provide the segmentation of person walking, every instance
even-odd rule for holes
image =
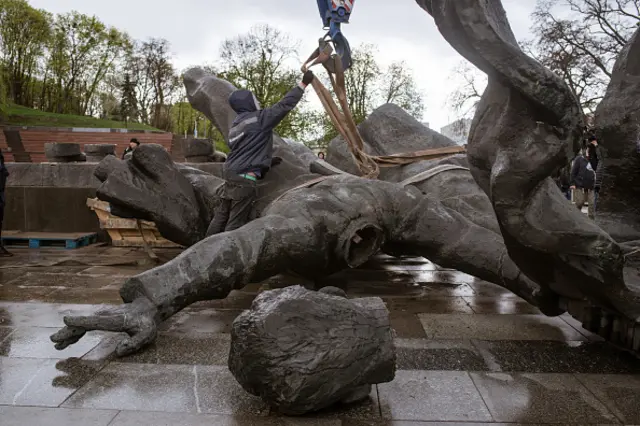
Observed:
[[[238,114],[233,122],[229,134],[229,146],[231,150],[223,167],[223,173],[225,182],[219,190],[221,200],[207,231],[207,236],[240,228],[248,222],[252,207],[257,195],[257,182],[264,179],[271,167],[276,164],[273,154],[273,130],[299,103],[307,86],[314,80],[314,74],[308,70],[302,78],[302,82],[292,89],[275,105],[262,110],[253,93],[247,90],[236,90],[229,96],[229,105]]]
[[[9,173],[6,167],[5,162],[4,155],[0,149],[0,257],[10,257],[14,255],[6,249],[2,243],[2,237],[1,239],[2,231],[4,214],[5,204],[5,191],[6,183]]]
[[[588,204],[588,214],[591,219],[595,219],[595,201],[594,196],[595,182],[596,174],[589,160],[589,151],[586,147],[581,154],[575,159],[571,174],[571,188],[574,192],[574,198],[577,208],[581,211],[585,204]]]

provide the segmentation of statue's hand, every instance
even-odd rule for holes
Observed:
[[[86,316],[64,316],[65,327],[50,337],[55,344],[56,349],[62,350],[80,340],[87,331],[100,330],[116,332],[125,332],[130,336],[118,344],[116,352],[119,357],[134,353],[155,340],[157,333],[155,318],[158,309],[146,298],[140,297],[132,302],[108,309],[101,310],[92,315]]]

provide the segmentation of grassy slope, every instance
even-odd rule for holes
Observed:
[[[9,105],[5,111],[6,115],[5,125],[26,126],[61,127],[103,128],[127,128],[133,130],[158,130],[150,126],[137,123],[129,123],[126,127],[124,122],[111,120],[104,120],[86,116],[82,116],[62,114],[50,113],[21,106],[13,105]]]

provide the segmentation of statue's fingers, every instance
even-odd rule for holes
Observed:
[[[156,339],[157,331],[155,327],[146,327],[135,334],[121,341],[116,348],[116,354],[121,357],[135,353],[145,346],[151,343]]]
[[[51,341],[55,343],[55,348],[58,350],[63,350],[69,346],[77,342],[85,335],[86,331],[84,328],[76,327],[71,327],[67,326],[50,336]]]
[[[125,323],[125,315],[122,313],[106,313],[102,314],[97,314],[86,316],[65,316],[63,320],[68,327],[77,327],[85,329],[87,331],[98,330],[118,332],[124,331]]]

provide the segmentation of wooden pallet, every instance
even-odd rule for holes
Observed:
[[[26,247],[34,249],[46,247],[54,247],[68,249],[74,249],[87,246],[97,242],[97,233],[54,233],[32,232],[13,232],[2,235],[2,243],[9,247]]]
[[[121,218],[112,214],[111,215],[109,203],[95,199],[87,199],[87,205],[97,214],[101,228],[107,231],[112,241],[113,246],[124,247],[145,247],[145,242],[148,247],[155,248],[177,248],[181,246],[162,237],[154,223],[149,221]]]

